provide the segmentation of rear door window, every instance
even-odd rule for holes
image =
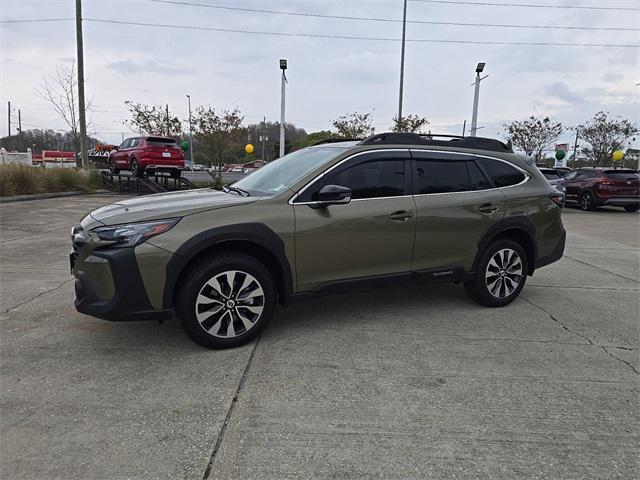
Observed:
[[[469,191],[471,189],[469,176],[467,168],[467,162],[463,160],[459,161],[449,160],[430,160],[417,158],[415,162],[417,185],[417,189],[416,194],[426,194],[445,193]]]
[[[469,161],[467,164],[469,172],[469,177],[471,190],[484,190],[492,188],[491,184],[484,174],[482,172],[475,162]]]
[[[497,188],[505,187],[519,184],[525,180],[525,175],[520,171],[506,162],[490,159],[483,158],[478,160],[481,165],[494,183]]]

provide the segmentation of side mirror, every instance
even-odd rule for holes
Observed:
[[[112,149],[112,151],[118,151],[119,147],[118,146],[114,146]]]
[[[324,207],[336,204],[346,204],[350,202],[352,193],[351,189],[347,187],[336,185],[325,185],[318,193],[318,207]]]

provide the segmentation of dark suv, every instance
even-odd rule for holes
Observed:
[[[637,171],[622,169],[592,168],[583,168],[573,171],[565,177],[566,199],[567,205],[577,205],[584,210],[593,210],[600,206],[611,206],[622,207],[629,212],[637,212],[640,206],[640,176]]]
[[[175,312],[189,336],[202,345],[217,348],[241,345],[260,333],[274,313],[278,302],[284,306],[297,299],[354,288],[421,283],[462,282],[473,300],[491,308],[507,305],[519,295],[529,274],[563,256],[566,235],[560,218],[564,195],[550,185],[531,162],[513,153],[508,146],[496,140],[470,137],[443,140],[412,134],[377,134],[362,141],[328,142],[292,153],[268,164],[222,191],[205,189],[167,193],[126,200],[93,211],[72,229],[73,251],[70,257],[76,292],[75,306],[80,312],[110,320],[163,319]]]
[[[146,174],[152,175],[158,172],[167,172],[174,178],[179,178],[185,165],[184,154],[174,139],[154,136],[129,138],[123,141],[121,145],[111,152],[109,158],[109,169],[113,174],[117,174],[122,170],[130,170],[133,176],[142,177]]]

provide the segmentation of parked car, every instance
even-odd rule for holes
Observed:
[[[232,173],[242,173],[243,171],[243,167],[239,166],[235,166],[237,167],[233,167],[227,170],[227,172]]]
[[[563,177],[565,177],[573,171],[573,169],[572,168],[559,166],[560,167],[552,167]]]
[[[206,169],[206,167],[204,165],[200,164],[194,164],[193,167],[193,171],[205,171]]]
[[[162,137],[150,136],[146,137],[135,137],[124,140],[121,145],[111,152],[109,158],[109,171],[115,175],[124,170],[131,171],[132,175],[139,177],[155,174],[157,172],[167,172],[174,178],[179,178],[185,166],[184,154],[174,139]]]
[[[561,219],[562,194],[552,187],[535,167],[498,140],[470,137],[443,140],[413,134],[385,133],[359,141],[329,142],[296,151],[272,162],[223,190],[202,189],[128,199],[90,212],[72,231],[71,269],[75,276],[76,308],[82,313],[109,320],[164,319],[175,313],[190,338],[211,349],[241,345],[260,334],[275,313],[277,304],[287,305],[296,300],[347,289],[419,283],[462,282],[470,297],[482,306],[503,307],[513,301],[536,270],[558,260],[563,255],[566,234]]]
[[[640,176],[637,171],[626,169],[594,168],[580,168],[565,177],[566,199],[567,205],[576,205],[585,210],[593,210],[600,206],[611,206],[622,207],[629,212],[636,212],[640,207]]]
[[[556,169],[552,168],[540,167],[539,170],[551,185],[555,187],[557,190],[563,193],[566,193],[566,190],[564,186],[565,180]]]

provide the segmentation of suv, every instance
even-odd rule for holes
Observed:
[[[637,171],[627,169],[581,168],[573,171],[565,177],[566,199],[567,204],[574,204],[587,211],[593,210],[601,205],[622,207],[629,212],[636,212],[640,207],[640,176]]]
[[[146,174],[152,175],[158,172],[169,172],[172,178],[179,178],[185,166],[184,154],[174,139],[162,137],[153,137],[135,137],[124,140],[120,146],[115,148],[109,155],[109,169],[112,174],[117,174],[122,170],[130,170],[135,177],[142,177]]]
[[[286,305],[300,298],[355,288],[420,283],[462,282],[473,300],[491,308],[507,305],[519,295],[528,275],[562,257],[566,234],[560,217],[564,195],[551,186],[533,164],[513,153],[509,147],[496,140],[468,137],[439,140],[414,134],[390,133],[375,135],[361,141],[326,142],[285,155],[223,190],[203,189],[166,193],[127,200],[92,211],[72,231],[71,269],[75,277],[75,306],[79,312],[109,320],[163,319],[175,313],[189,336],[206,347],[221,348],[241,345],[259,334],[274,314],[277,304]]]
[[[539,167],[539,169],[542,174],[547,180],[553,186],[558,190],[566,194],[566,190],[564,186],[565,180],[557,170],[553,168]]]

